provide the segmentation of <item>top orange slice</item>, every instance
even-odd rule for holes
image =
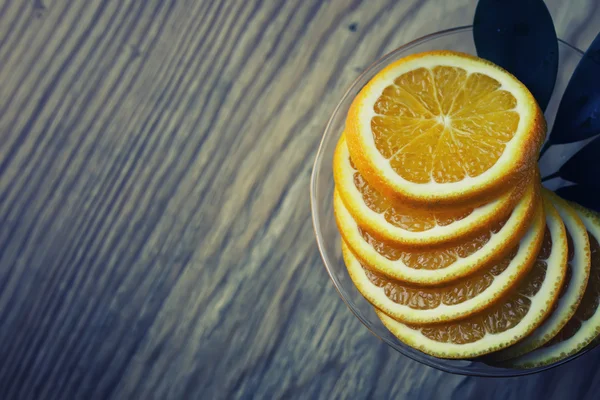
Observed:
[[[537,158],[537,153],[545,137],[546,127],[542,112],[528,89],[508,72],[489,62],[466,54],[448,51],[434,51],[412,55],[394,62],[377,74],[361,91],[353,101],[346,120],[346,138],[351,158],[366,180],[384,194],[421,206],[437,207],[447,205],[469,204],[498,196],[526,177]]]

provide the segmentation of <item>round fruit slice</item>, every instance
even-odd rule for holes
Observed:
[[[380,239],[392,242],[402,246],[424,246],[455,242],[462,237],[477,233],[508,216],[523,193],[524,185],[507,192],[491,202],[478,206],[452,210],[435,212],[423,209],[418,210],[404,206],[387,198],[372,187],[355,168],[349,156],[347,145],[343,135],[339,140],[334,157],[334,175],[336,186],[344,203],[358,224],[371,232]]]
[[[413,286],[385,277],[362,266],[342,240],[342,252],[351,279],[360,292],[369,302],[389,316],[406,323],[427,324],[451,321],[468,316],[492,305],[511,289],[529,272],[535,261],[542,244],[546,225],[541,202],[529,229],[515,249],[505,258],[478,272],[447,285],[432,288]]]
[[[382,193],[418,204],[436,203],[443,204],[471,203],[476,199],[490,199],[498,196],[524,177],[537,159],[537,153],[545,137],[546,125],[542,112],[528,89],[508,72],[485,60],[462,53],[446,51],[434,51],[413,55],[393,62],[375,76],[361,91],[353,101],[346,118],[346,138],[352,159],[363,176]]]
[[[565,325],[574,314],[582,298],[587,285],[590,272],[590,247],[586,228],[574,209],[566,202],[548,190],[543,189],[544,196],[550,199],[562,218],[566,228],[568,243],[567,275],[559,295],[559,299],[549,317],[531,334],[521,341],[506,349],[490,355],[490,360],[499,361],[517,357],[540,347],[554,337]]]
[[[533,268],[505,298],[479,313],[458,321],[432,325],[408,325],[397,321],[376,309],[377,314],[386,327],[403,342],[428,354],[443,358],[471,358],[502,349],[518,341],[534,330],[546,317],[555,303],[566,274],[567,248],[567,239],[565,229],[560,217],[548,200],[544,199],[547,229],[542,246]]]
[[[524,195],[508,218],[490,226],[483,232],[460,243],[440,248],[419,248],[418,250],[403,248],[378,240],[367,231],[359,227],[346,208],[337,190],[334,193],[334,211],[340,233],[352,251],[363,264],[372,270],[392,278],[413,284],[430,285],[446,283],[474,272],[506,256],[517,244],[528,228],[539,200],[539,184],[536,183],[527,188]]]
[[[558,334],[543,346],[531,352],[505,362],[506,366],[521,368],[532,368],[553,363],[575,354],[597,339],[600,332],[600,243],[600,216],[593,212],[573,203],[569,203],[576,211],[583,222],[587,231],[590,247],[590,257],[591,263],[589,279],[582,299],[574,315],[567,323]]]

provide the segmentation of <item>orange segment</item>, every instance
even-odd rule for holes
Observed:
[[[428,310],[436,308],[443,304],[448,306],[459,304],[474,298],[486,290],[493,282],[495,278],[505,271],[511,261],[516,255],[518,251],[518,246],[505,258],[484,271],[476,273],[457,282],[446,286],[430,288],[415,286],[411,286],[402,282],[391,279],[370,270],[362,265],[363,270],[365,275],[372,284],[383,289],[386,296],[395,303],[408,306],[411,308],[419,310]]]
[[[362,197],[365,205],[375,212],[383,214],[386,220],[393,225],[414,232],[421,232],[429,230],[438,225],[443,226],[449,225],[453,222],[464,219],[472,213],[473,207],[455,210],[435,212],[404,207],[397,202],[393,202],[377,191],[373,186],[368,183],[358,171],[355,171],[353,175],[354,179],[354,185]]]
[[[458,158],[470,177],[475,177],[480,175],[492,167],[502,154],[504,150],[505,145],[496,141],[492,138],[484,138],[472,136],[459,131],[453,131],[453,137],[459,156]],[[444,174],[444,170],[440,173]]]
[[[440,115],[440,106],[436,94],[436,88],[432,74],[430,70],[425,68],[418,68],[402,75],[395,79],[394,83],[397,87],[402,89],[409,95],[418,100],[427,111],[427,113],[419,114],[422,116],[435,116]]]
[[[443,134],[433,154],[432,176],[434,181],[438,183],[453,182],[459,181],[465,178],[468,172],[465,168],[464,160],[462,158],[460,148],[453,136],[453,134],[450,129],[445,129]]]
[[[404,178],[412,182],[425,183],[431,180],[434,153],[440,140],[443,136],[444,129],[442,125],[437,124],[421,134],[417,135],[407,143],[395,154],[390,159],[390,164],[393,170]]]
[[[486,94],[474,100],[471,99],[462,104],[462,99],[457,99],[454,104],[453,112],[451,116],[454,118],[468,118],[474,116],[481,116],[490,113],[494,113],[513,110],[517,107],[517,102],[514,96],[509,92],[505,90],[497,90]]]
[[[384,89],[381,96],[379,97],[374,105],[374,109],[377,114],[388,116],[414,118],[420,119],[422,116],[430,114],[421,102],[405,90],[396,86],[392,85]]]
[[[423,120],[419,119],[402,117],[381,115],[374,117],[371,123],[375,144],[380,152],[387,158],[390,158],[411,141],[416,138],[421,136],[435,126],[435,122],[430,120]]]
[[[439,102],[442,114],[450,114],[454,101],[461,89],[464,85],[467,73],[464,69],[460,68],[444,66],[438,66],[431,69],[434,79],[434,86],[436,89],[436,95]]]
[[[482,339],[487,334],[497,334],[505,332],[515,327],[524,317],[529,311],[531,305],[531,301],[528,296],[520,293],[510,297],[501,304],[494,306],[482,316],[471,319],[467,321],[461,321],[453,323],[443,324],[439,326],[420,328],[421,333],[428,338],[435,341],[448,343],[461,344],[472,343]],[[538,294],[536,290],[532,295]]]
[[[370,233],[360,228],[358,228],[363,239],[381,255],[386,258],[393,261],[401,260],[408,268],[434,270],[446,268],[454,263],[460,258],[465,258],[471,256],[485,246],[493,234],[499,232],[506,222],[506,220],[497,223],[488,230],[473,238],[469,239],[462,243],[446,248],[421,251],[406,251],[401,248],[393,246],[377,239]]]
[[[501,85],[497,80],[487,75],[476,72],[468,75],[459,91],[454,93],[455,103],[449,112],[451,115],[455,116],[462,110],[468,110],[473,108],[481,99],[483,97],[498,90]]]
[[[518,113],[511,111],[490,113],[483,115],[472,115],[466,118],[453,118],[452,125],[455,129],[478,138],[492,138],[501,143],[505,143],[511,140],[516,129],[517,130],[520,118]]]

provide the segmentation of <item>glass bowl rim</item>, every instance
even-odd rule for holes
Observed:
[[[478,370],[468,371],[468,368],[452,367],[444,365],[444,359],[433,357],[421,359],[407,352],[400,350],[386,339],[377,334],[354,308],[342,293],[339,283],[330,268],[330,261],[323,244],[324,238],[320,229],[319,205],[316,196],[319,171],[318,167],[321,163],[325,155],[324,150],[325,141],[333,123],[334,118],[338,113],[344,101],[364,77],[377,66],[385,62],[399,52],[407,50],[415,46],[433,39],[448,35],[472,30],[473,25],[464,25],[431,33],[415,39],[387,53],[373,62],[356,77],[340,99],[327,122],[324,132],[320,141],[312,168],[310,183],[310,204],[313,229],[320,255],[328,275],[336,290],[338,295],[358,320],[376,337],[401,354],[419,363],[445,372],[464,376],[487,377],[512,377],[528,375],[552,369],[575,359],[591,350],[590,346],[567,358],[545,366],[528,369],[509,369],[489,367],[504,372],[497,374]],[[558,37],[558,42],[583,56],[585,52]]]

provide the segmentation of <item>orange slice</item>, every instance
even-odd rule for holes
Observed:
[[[490,355],[491,360],[499,361],[517,357],[540,347],[557,335],[577,310],[587,285],[590,272],[590,246],[585,225],[571,206],[553,193],[544,188],[543,194],[550,199],[564,222],[566,228],[568,243],[567,277],[560,292],[558,301],[549,317],[531,334],[521,341],[502,351]]]
[[[503,258],[516,246],[529,227],[539,200],[538,184],[531,184],[508,218],[488,227],[487,230],[472,238],[447,247],[415,250],[402,248],[376,239],[371,233],[359,227],[346,208],[337,190],[334,193],[334,211],[339,230],[343,238],[360,261],[371,270],[408,283],[426,285],[443,284],[470,274]]]
[[[417,210],[393,201],[376,191],[355,168],[351,161],[344,135],[339,140],[334,157],[334,176],[337,189],[345,205],[358,224],[379,239],[395,243],[401,246],[429,246],[458,241],[462,237],[475,234],[508,216],[522,194],[524,185],[507,192],[491,202],[478,206],[459,209],[434,212],[423,209]]]
[[[425,324],[451,321],[468,316],[492,305],[517,284],[520,279],[529,272],[540,250],[546,226],[541,202],[529,229],[517,246],[507,257],[478,272],[444,286],[434,287],[412,286],[402,282],[388,278],[363,266],[351,252],[348,246],[342,240],[342,252],[351,279],[360,292],[369,302],[392,318],[406,323]]]
[[[479,313],[458,321],[432,325],[409,325],[395,320],[378,309],[377,314],[383,323],[395,336],[408,345],[431,355],[443,358],[469,358],[478,356],[505,348],[525,337],[541,324],[551,310],[557,299],[566,274],[567,250],[567,240],[565,228],[557,212],[549,201],[544,198],[544,206],[547,228],[543,243],[534,266],[521,282],[505,298]]]
[[[507,361],[505,366],[524,368],[531,368],[550,364],[561,360],[577,353],[599,338],[600,332],[600,221],[599,215],[576,204],[569,203],[576,211],[585,226],[589,240],[591,265],[589,279],[581,301],[575,313],[559,333],[541,347],[531,352]]]
[[[392,63],[377,74],[354,99],[347,116],[346,135],[350,154],[358,169],[367,181],[387,196],[422,205],[470,204],[477,200],[494,198],[525,178],[535,162],[539,149],[545,138],[546,127],[542,112],[528,89],[508,72],[489,62],[466,54],[448,51],[432,51],[413,55]]]

